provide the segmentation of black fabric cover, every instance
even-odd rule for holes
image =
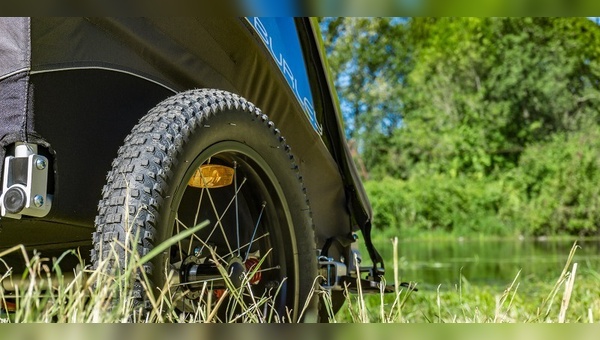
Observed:
[[[0,21],[0,54],[1,58],[0,67],[0,79],[2,80],[16,73],[28,70],[30,66],[30,52],[29,31],[30,27],[28,18],[2,18]]]
[[[0,116],[0,143],[3,147],[16,141],[22,140],[26,140],[27,114],[26,116],[28,100],[27,92],[28,86],[28,76],[27,72],[21,72],[3,79],[0,83],[0,112],[3,112]]]
[[[62,235],[76,235],[72,231],[57,233],[58,228],[69,225],[92,229],[101,187],[119,146],[135,122],[157,103],[176,92],[196,88],[217,88],[240,94],[261,108],[283,133],[293,150],[302,173],[312,208],[318,243],[334,236],[345,236],[370,224],[371,209],[347,149],[331,83],[327,81],[326,74],[311,24],[307,19],[297,21],[311,81],[317,85],[313,90],[317,115],[324,128],[322,136],[314,132],[270,53],[244,18],[173,18],[0,18],[0,167],[3,161],[7,145],[24,140],[51,147],[55,186],[52,210],[43,220],[54,226],[52,232],[61,242],[68,241]],[[13,230],[25,236],[24,220]],[[3,219],[0,226],[17,225],[17,221]],[[31,227],[31,231],[40,232],[39,218]]]
[[[32,54],[31,43],[31,18],[0,18],[0,169],[3,169],[4,158],[6,154],[6,147],[17,142],[27,141],[50,148],[50,145],[33,130],[33,124],[34,118],[32,110],[33,93],[30,78]]]
[[[30,47],[29,36],[30,22],[28,18],[5,18],[0,21],[0,137],[0,169],[2,169],[6,145],[27,139],[27,128],[29,124],[27,117],[27,108],[29,100],[28,87],[30,60]]]

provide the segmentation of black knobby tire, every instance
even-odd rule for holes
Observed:
[[[179,243],[143,266],[155,289],[164,287],[168,269],[180,270],[184,259],[192,258],[208,263],[207,249],[212,248],[226,262],[231,257],[245,262],[251,253],[263,262],[261,268],[265,268],[258,283],[252,283],[258,294],[277,286],[280,290],[274,301],[278,313],[285,314],[285,308],[292,310],[292,318],[297,318],[310,294],[317,271],[314,234],[310,210],[299,171],[289,146],[271,121],[255,106],[239,96],[224,91],[203,89],[181,93],[164,101],[151,110],[134,128],[119,151],[102,192],[93,240],[92,263],[97,267],[101,260],[110,257],[112,248],[116,248],[118,265],[123,266],[127,263],[126,251],[122,247],[132,235],[138,235],[136,248],[142,257],[158,244],[180,231],[206,219],[210,220],[210,226],[197,233],[195,238]],[[216,164],[235,169],[234,183],[223,188],[209,189],[188,186],[189,180],[199,166]],[[136,304],[150,308],[143,285],[136,281],[133,290]],[[200,301],[197,295],[190,295],[186,303]],[[108,269],[115,270],[115,263]]]

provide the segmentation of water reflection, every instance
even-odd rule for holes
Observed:
[[[399,242],[399,267],[401,281],[417,281],[420,287],[435,287],[441,284],[452,287],[460,282],[461,275],[472,284],[479,284],[505,286],[511,282],[521,269],[520,280],[555,282],[563,269],[574,241],[570,240],[483,240],[419,240]],[[574,261],[579,263],[580,268],[600,269],[600,240],[580,240],[576,242],[581,248],[577,250]],[[393,282],[392,242],[384,242],[376,245],[385,259],[389,259],[386,263],[388,281]]]

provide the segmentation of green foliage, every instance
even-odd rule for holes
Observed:
[[[518,167],[508,175],[513,183],[514,187],[521,191],[523,195],[523,205],[520,210],[520,218],[529,228],[533,234],[546,234],[566,233],[584,236],[597,236],[600,223],[600,165],[600,127],[594,125],[576,133],[555,135],[549,142],[533,145],[525,150]]]
[[[325,45],[327,46],[329,64],[336,75],[336,83],[346,124],[346,134],[355,144],[369,168],[378,162],[375,149],[386,146],[385,141],[403,118],[399,113],[404,105],[401,99],[405,80],[403,76],[409,72],[412,63],[407,47],[411,46],[405,40],[408,36],[403,33],[405,26],[401,25],[389,18],[383,18],[375,20],[367,18],[337,18],[323,20]]]
[[[600,27],[587,18],[427,18],[395,19],[337,18],[323,20],[322,25],[347,124],[347,135],[353,142],[372,182],[367,185],[375,211],[375,224],[405,230],[442,231],[462,234],[465,230],[498,234],[515,233],[536,234],[568,233],[579,235],[596,234],[600,221],[596,184],[599,178],[597,134],[600,123]]]
[[[403,80],[398,75],[406,74],[410,69],[410,61],[407,57],[404,26],[393,23],[390,18],[383,18],[375,20],[367,18],[338,18],[325,20],[323,24],[326,28],[324,36],[325,44],[328,48],[328,61],[337,76],[336,83],[342,102],[348,136],[363,141],[373,137],[373,133],[378,134],[393,128],[401,117],[395,113],[401,110],[402,103],[396,100],[400,95]]]
[[[408,237],[425,232],[431,233],[441,231],[458,235],[484,234],[493,235],[509,235],[515,231],[510,226],[510,214],[503,211],[510,196],[505,194],[502,182],[492,181],[473,180],[465,177],[452,178],[446,175],[433,175],[429,177],[414,177],[408,180],[402,180],[387,178],[377,181],[369,181],[364,184],[369,195],[374,212],[375,225],[381,232]]]
[[[368,181],[365,185],[372,202],[376,226],[391,233],[398,230],[404,237],[424,232],[444,231],[456,234],[519,235],[545,235],[568,234],[582,236],[597,236],[600,223],[600,137],[600,126],[592,125],[575,133],[555,134],[549,141],[533,144],[525,149],[517,167],[496,176],[479,178],[462,176],[454,177],[447,174],[434,174],[427,176],[414,176],[406,180],[386,178],[375,181]]]
[[[598,65],[600,58],[597,48],[588,47],[600,44],[600,29],[588,19],[506,18],[476,19],[459,18],[441,19],[414,19],[411,23],[415,44],[415,66],[408,75],[409,83],[406,89],[407,109],[402,112],[404,126],[394,131],[393,144],[397,147],[390,152],[407,153],[403,158],[412,159],[413,164],[426,163],[429,171],[488,175],[496,171],[503,171],[516,165],[521,152],[531,143],[545,140],[555,133],[578,130],[584,122],[597,121],[600,95]]]

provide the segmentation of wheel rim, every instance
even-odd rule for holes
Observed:
[[[282,317],[286,316],[285,306],[292,308],[292,317],[296,318],[298,303],[298,293],[297,252],[292,221],[282,188],[267,161],[251,148],[242,143],[228,141],[215,144],[203,151],[191,162],[173,196],[169,218],[167,235],[175,234],[208,219],[210,224],[190,238],[182,241],[172,248],[168,255],[169,269],[178,274],[178,282],[173,282],[174,292],[179,300],[178,309],[186,311],[203,305],[209,309],[218,305],[224,291],[245,298],[241,302],[238,298],[224,310],[241,309],[245,299],[249,304],[270,294],[268,308],[272,308]],[[220,188],[196,188],[188,185],[190,179],[201,165],[220,165],[234,169],[233,184]],[[215,263],[221,265],[231,278],[228,285],[214,275]],[[244,277],[235,283],[240,274]],[[231,283],[238,287],[231,289]]]

